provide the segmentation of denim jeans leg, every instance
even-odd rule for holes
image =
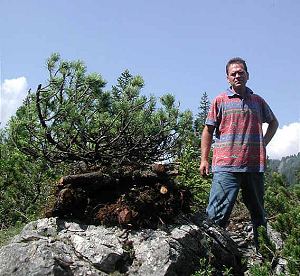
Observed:
[[[239,181],[239,174],[235,173],[227,172],[216,172],[213,176],[212,186],[210,192],[209,203],[206,210],[209,219],[210,219],[222,227],[226,227],[229,218],[236,200],[240,186]]]
[[[267,227],[264,205],[264,177],[263,173],[246,173],[246,179],[243,179],[242,184],[241,184],[243,200],[248,209],[250,213],[253,228],[254,240],[257,247],[258,245],[258,227],[261,226]]]

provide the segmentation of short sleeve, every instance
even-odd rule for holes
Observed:
[[[205,124],[207,125],[211,125],[217,127],[218,125],[219,118],[220,114],[220,107],[218,98],[215,98],[212,103],[210,107],[210,109],[207,116]]]
[[[268,104],[266,103],[264,99],[262,99],[262,119],[263,123],[269,123],[275,119],[275,116]]]

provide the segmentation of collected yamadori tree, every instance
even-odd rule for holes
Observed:
[[[39,85],[35,92],[29,91],[28,96],[11,121],[10,134],[19,149],[27,154],[36,157],[42,157],[53,163],[66,163],[83,162],[88,166],[108,166],[128,164],[144,165],[176,157],[180,152],[182,145],[192,129],[192,115],[190,111],[181,112],[176,104],[173,95],[167,94],[161,97],[159,107],[154,96],[147,97],[140,94],[145,82],[140,76],[132,76],[127,70],[122,73],[114,87],[109,91],[104,90],[106,83],[100,75],[96,73],[88,74],[82,61],[63,61],[58,54],[53,54],[47,61],[47,66],[49,73],[49,79],[45,85]]]

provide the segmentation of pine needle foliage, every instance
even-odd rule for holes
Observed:
[[[17,112],[11,123],[11,133],[16,145],[22,152],[35,157],[42,157],[52,163],[64,163],[84,162],[88,167],[133,164],[143,165],[172,158],[179,152],[187,132],[191,131],[192,125],[192,116],[190,111],[181,112],[172,95],[166,94],[160,98],[160,106],[158,107],[154,96],[147,97],[140,94],[145,82],[141,76],[132,76],[127,69],[121,75],[110,91],[104,90],[106,83],[100,74],[94,73],[88,74],[86,67],[82,61],[69,61],[61,60],[59,54],[53,54],[47,61],[49,80],[44,86],[40,85],[34,93],[30,91],[23,105]]]
[[[284,246],[281,254],[288,262],[289,275],[300,275],[300,183],[297,184],[291,187],[284,181],[284,177],[277,173],[273,173],[267,180],[267,186],[265,199],[266,201],[266,207],[269,217],[273,218],[271,222],[272,226],[280,233],[284,242]]]

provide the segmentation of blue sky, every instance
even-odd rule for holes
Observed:
[[[227,87],[225,65],[230,57],[241,56],[247,61],[250,74],[248,85],[258,94],[264,97],[280,121],[280,128],[270,148],[271,156],[278,157],[299,152],[300,128],[300,95],[299,91],[300,73],[300,0],[215,0],[207,1],[151,0],[106,1],[88,0],[25,0],[0,0],[1,13],[0,21],[1,31],[1,119],[3,123],[12,114],[29,87],[35,89],[39,83],[45,83],[47,79],[45,62],[52,52],[59,52],[62,58],[70,60],[81,59],[86,63],[89,72],[98,72],[108,81],[107,90],[113,85],[123,70],[129,69],[131,73],[141,75],[145,81],[144,94],[153,94],[158,97],[168,92],[174,94],[182,109],[190,109],[196,115],[202,94],[206,92],[211,100]]]

